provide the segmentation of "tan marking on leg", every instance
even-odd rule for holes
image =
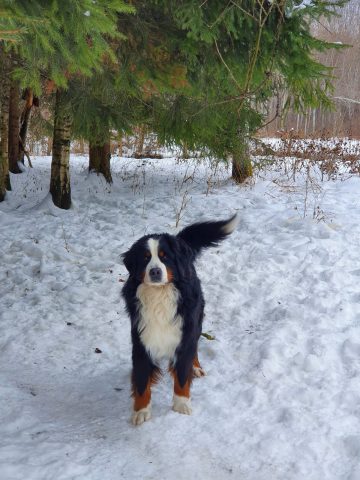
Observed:
[[[177,374],[172,368],[171,372],[174,379],[174,387],[173,406],[173,410],[179,413],[190,415],[192,413],[190,395],[191,378],[186,380],[185,384],[182,386],[179,381]]]
[[[198,359],[198,354],[196,354],[196,355],[193,362],[193,376],[196,377],[201,377],[206,375],[206,373],[203,368],[202,368]]]
[[[133,413],[132,418],[132,423],[135,425],[140,425],[151,418],[151,386],[157,382],[161,376],[161,372],[159,370],[155,370],[149,380],[147,384],[144,392],[140,395],[133,382],[133,388],[132,395],[134,399]]]
[[[146,408],[150,402],[151,398],[151,382],[149,381],[143,394],[141,395],[139,394],[135,388],[134,389],[133,398],[134,396],[134,410],[137,411],[143,408]]]

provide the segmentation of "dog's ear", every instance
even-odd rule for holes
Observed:
[[[133,254],[132,249],[131,249],[126,252],[122,253],[121,256],[123,262],[126,268],[130,274],[134,271],[135,265],[134,257]]]

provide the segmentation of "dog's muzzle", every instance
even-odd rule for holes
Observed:
[[[152,283],[158,283],[162,281],[162,272],[161,268],[155,267],[153,268],[151,268],[149,272],[149,276]]]

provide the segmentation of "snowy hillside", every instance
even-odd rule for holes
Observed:
[[[86,173],[87,157],[71,158],[73,207],[69,212],[56,209],[47,196],[50,172],[50,158],[35,158],[33,170],[11,177],[13,191],[0,209],[0,480],[60,480],[171,479],[318,480],[360,480],[360,179],[356,177],[324,183],[317,189],[305,183],[278,182],[272,168],[258,175],[255,184],[239,187],[230,181],[230,173],[220,166],[214,173],[207,164],[179,163],[173,159],[153,160],[112,159],[114,185],[109,187],[97,176]],[[140,427],[131,426],[130,372],[131,362],[129,323],[120,294],[127,273],[119,256],[142,234],[156,232],[174,232],[180,215],[178,229],[197,220],[226,218],[238,211],[240,219],[239,228],[221,247],[204,252],[197,265],[207,303],[204,330],[216,338],[212,341],[200,338],[199,357],[208,376],[194,380],[192,391],[193,416],[179,415],[171,410],[172,386],[168,375],[153,390],[153,419]]]

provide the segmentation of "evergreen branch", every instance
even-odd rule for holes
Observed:
[[[232,79],[240,91],[244,91],[243,90],[237,81],[231,70],[225,61],[218,47],[217,41],[215,40],[214,39],[214,43],[218,54],[222,62],[228,71]]]
[[[209,103],[205,105],[199,110],[195,113],[190,116],[192,118],[200,114],[203,110],[214,107],[222,105],[229,103],[240,101],[253,97],[261,90],[264,85],[269,79],[269,74],[254,90],[246,92],[244,90],[241,95],[228,97],[220,101]]]
[[[252,14],[247,11],[236,2],[233,0],[231,0],[231,3],[246,15],[253,19],[253,20],[257,21],[256,17],[252,15]]]
[[[204,0],[199,6],[199,8],[201,8],[206,4],[208,0]]]
[[[275,113],[273,117],[268,121],[260,126],[258,130],[260,130],[266,127],[275,121],[279,116],[280,104],[280,99],[278,94],[277,96],[277,100]]]
[[[229,10],[229,7],[232,2],[232,0],[229,0],[227,5],[226,6],[217,18],[209,27],[211,29],[223,18],[227,10]],[[231,6],[230,8],[232,8]]]
[[[244,90],[247,91],[252,80],[254,72],[257,59],[259,54],[260,48],[261,39],[264,26],[267,19],[271,12],[273,6],[272,4],[267,13],[263,8],[264,0],[258,0],[259,4],[261,4],[261,9],[259,15],[259,27],[258,34],[256,39],[254,51],[251,59],[249,67],[247,72],[247,76]],[[265,11],[265,17],[262,21],[262,11]],[[241,102],[239,109],[240,110],[242,106]]]

